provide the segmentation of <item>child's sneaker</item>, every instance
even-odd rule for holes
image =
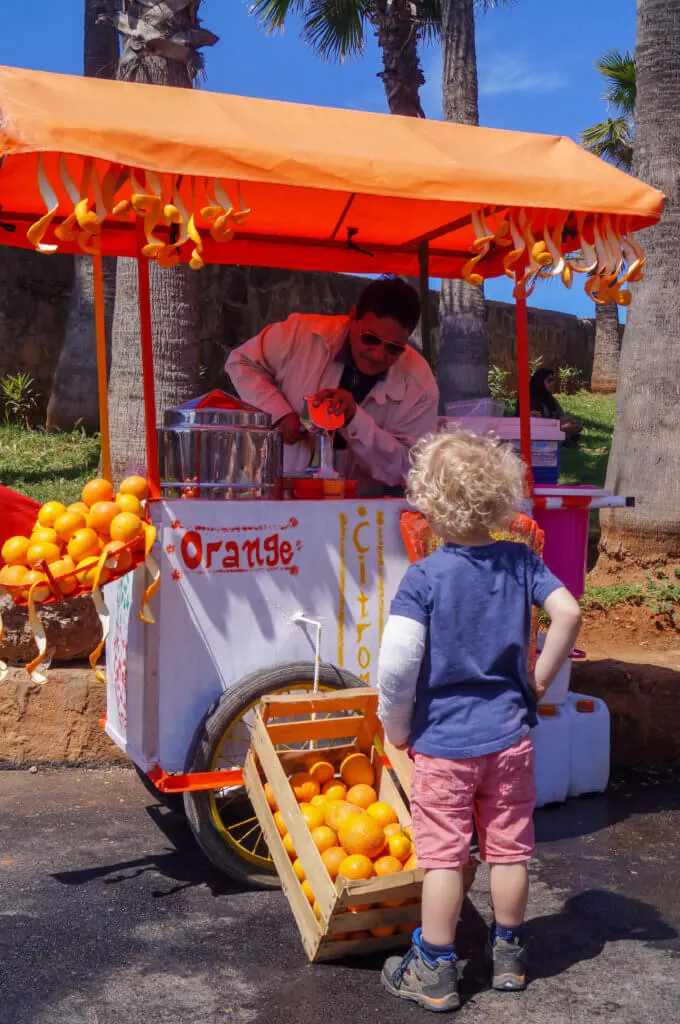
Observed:
[[[455,1010],[460,1007],[460,999],[458,991],[458,973],[455,955],[438,958],[435,962],[426,957],[420,946],[420,927],[414,933],[411,947],[403,958],[397,956],[389,958],[384,965],[381,977],[382,984],[390,994],[396,997],[415,1002],[430,1011],[443,1012]]]
[[[492,989],[502,991],[520,991],[526,989],[526,951],[519,939],[509,940],[499,936],[494,939],[490,939],[487,948],[487,953],[492,972]]]

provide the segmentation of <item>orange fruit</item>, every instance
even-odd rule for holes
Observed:
[[[334,766],[327,761],[316,761],[311,766],[309,770],[311,775],[315,777],[321,786],[333,779],[335,772]]]
[[[312,839],[319,852],[322,853],[332,848],[337,846],[337,837],[335,832],[329,827],[325,825],[321,825],[311,830]]]
[[[98,556],[100,552],[99,545],[99,539],[95,531],[90,528],[86,527],[75,532],[71,537],[67,544],[68,553],[77,564],[89,556]]]
[[[403,832],[395,832],[387,837],[387,842],[390,855],[398,860],[402,863],[408,860],[413,852],[413,846],[409,838]]]
[[[391,855],[384,855],[374,861],[374,867],[376,875],[381,877],[402,871],[402,864],[398,859]]]
[[[347,939],[348,937],[348,933],[338,933],[331,937],[333,941],[343,941]]]
[[[118,493],[115,497],[115,503],[120,511],[133,513],[141,517],[143,512],[142,506],[140,501],[134,494],[124,494]]]
[[[338,846],[334,846],[325,850],[321,855],[322,861],[332,881],[337,877],[340,866],[346,858],[347,854],[343,848]]]
[[[383,827],[389,824],[398,822],[398,816],[392,807],[384,801],[377,801],[367,808],[367,814],[370,816]]]
[[[343,801],[333,801],[328,806],[329,809],[326,815],[326,823],[337,833],[342,823],[348,816],[356,814],[364,814],[363,809]]]
[[[362,783],[360,783],[348,789],[347,796],[347,801],[360,807],[366,809],[377,801],[377,793],[373,787]]]
[[[117,540],[127,543],[134,540],[142,535],[143,531],[143,526],[142,521],[136,514],[129,512],[120,512],[110,521],[110,534],[111,540]]]
[[[83,489],[81,496],[84,503],[91,508],[95,503],[103,501],[113,501],[115,494],[114,489],[110,482],[103,479],[97,478],[88,482]]]
[[[148,497],[149,491],[147,481],[139,475],[134,475],[124,479],[121,483],[119,489],[119,494],[124,495],[134,495],[140,502],[144,500]]]
[[[417,869],[418,865],[417,858],[414,852],[404,864],[403,867],[403,871],[413,870]]]
[[[412,933],[419,925],[418,921],[399,925],[397,929],[399,933]]]
[[[312,798],[320,793],[320,784],[310,773],[304,772],[297,772],[289,777],[289,782],[298,802],[303,803],[308,803]]]
[[[303,868],[299,858],[296,858],[292,865],[295,873],[297,877],[300,882],[304,882],[306,879],[306,875]]]
[[[46,600],[51,596],[51,592],[47,577],[44,573],[30,569],[23,578],[22,582],[24,599],[28,599],[31,588],[34,584],[37,584],[33,596],[35,602],[40,603]]]
[[[89,506],[82,501],[78,501],[73,503],[68,506],[67,511],[70,512],[80,512],[85,518],[89,513]]]
[[[278,831],[280,836],[283,837],[287,834],[287,828],[284,820],[282,815],[280,811],[276,811],[273,816]]]
[[[338,829],[338,838],[341,845],[351,854],[364,854],[370,858],[377,857],[385,847],[385,836],[381,825],[365,813],[360,814],[351,814],[344,818]]]
[[[27,537],[16,535],[5,541],[0,552],[3,561],[9,565],[27,565],[26,557],[30,543]]]
[[[313,890],[308,880],[302,882],[301,887],[310,905],[313,905],[315,901],[315,898]]]
[[[347,795],[347,787],[341,782],[333,779],[322,785],[321,792],[329,801],[345,800]]]
[[[283,845],[286,851],[291,859],[297,859],[297,853],[294,845],[290,835],[287,831],[283,837]]]
[[[362,783],[371,786],[375,783],[375,772],[368,757],[364,754],[359,752],[353,752],[345,757],[340,768],[340,774],[345,784],[349,787]]]
[[[50,542],[37,541],[39,542],[32,543],[27,552],[27,562],[30,567],[35,567],[43,561],[49,564],[61,558],[61,551],[58,545]]]
[[[0,571],[0,592],[3,592],[5,586],[13,588],[20,586],[28,571],[25,565],[4,565]],[[13,590],[9,591],[15,599],[21,596],[19,592]]]
[[[365,855],[360,853],[346,856],[338,868],[338,876],[350,879],[368,879],[374,876],[374,869],[372,861]]]
[[[126,573],[132,566],[133,562],[133,557],[131,551],[126,548],[122,541],[109,541],[106,546],[107,550],[107,562],[109,557],[114,564],[116,572]]]
[[[316,806],[320,807],[325,808],[327,802],[327,798],[322,794],[316,794],[309,802],[312,806]]]
[[[317,920],[321,920],[322,915],[320,906],[315,899],[312,906],[312,908],[314,913],[317,919]]]
[[[50,527],[35,526],[31,535],[30,542],[31,544],[38,543],[50,543],[60,546],[60,539],[56,531]]]
[[[76,575],[70,575],[75,568],[73,562],[68,555],[66,557],[50,564],[50,571],[59,589],[65,597],[71,594],[78,588],[78,581]]]
[[[52,528],[56,520],[67,511],[66,507],[60,502],[56,501],[51,501],[44,504],[39,510],[37,520],[40,526]]]
[[[382,925],[370,929],[370,934],[375,937],[385,937],[394,934],[397,930],[397,925]]]
[[[274,811],[278,811],[278,805],[271,786],[267,781],[264,786],[264,790],[268,805]]]
[[[325,816],[322,808],[313,806],[309,803],[300,803],[300,810],[305,821],[310,831],[315,829],[320,826],[324,826]]]
[[[367,939],[371,937],[371,933],[367,930],[364,929],[348,933],[347,938],[354,941],[363,940]]]
[[[82,585],[91,588],[95,585],[96,570],[99,560],[98,556],[89,556],[79,561],[76,567],[77,578]],[[110,575],[109,570],[104,566],[100,575],[99,581],[99,585],[102,586],[107,582]]]
[[[394,822],[382,827],[384,827],[386,838],[388,838],[394,834],[397,833],[403,832],[402,824],[398,822]]]
[[[95,502],[91,509],[87,519],[87,526],[99,533],[105,535],[109,536],[112,521],[122,512],[116,502],[106,501]]]
[[[73,510],[66,510],[55,522],[54,529],[59,538],[63,543],[67,543],[73,534],[78,530],[85,528],[87,524],[86,516],[79,511]]]

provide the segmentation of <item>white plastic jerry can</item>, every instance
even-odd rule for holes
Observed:
[[[610,766],[610,713],[604,701],[597,698],[571,692],[567,697],[566,711],[570,728],[570,769],[569,796],[578,796],[582,794],[602,792],[606,789],[609,780]]]
[[[583,660],[586,656],[584,652],[575,648],[564,663],[543,697],[539,703],[561,705],[565,704],[569,692],[572,662]],[[546,634],[538,632],[536,643],[537,653],[542,652]]]
[[[547,804],[564,802],[568,796],[570,775],[570,750],[569,721],[565,707],[552,704],[541,704],[538,708],[538,723],[530,732],[535,751],[536,805],[540,807]]]

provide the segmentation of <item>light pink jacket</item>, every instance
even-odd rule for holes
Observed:
[[[290,412],[303,413],[304,397],[326,388],[338,388],[344,367],[334,359],[342,347],[348,334],[349,317],[293,314],[284,322],[272,324],[230,353],[226,363],[226,370],[241,398],[271,415],[274,423]],[[378,382],[356,412],[351,424],[341,432],[349,448],[341,453],[339,469],[347,478],[358,480],[362,496],[380,495],[386,485],[401,485],[408,470],[408,451],[420,437],[436,430],[439,394],[434,377],[425,359],[409,346],[384,379]],[[301,443],[284,447],[284,473],[302,472],[310,463],[310,445]]]

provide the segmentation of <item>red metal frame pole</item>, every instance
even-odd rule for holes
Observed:
[[[148,258],[142,255],[141,249],[146,243],[142,220],[137,220],[137,259],[140,321],[140,337],[145,423],[147,468],[147,476],[151,498],[160,498],[160,483],[156,426],[155,388],[152,341],[152,323]]]
[[[515,278],[517,283],[516,317],[518,393],[520,420],[520,445],[521,455],[527,469],[527,484],[531,499],[534,494],[534,486],[531,453],[531,424],[528,328],[526,295],[524,285],[520,283],[524,275],[525,268],[523,264],[516,272]]]
[[[102,477],[112,483],[108,400],[107,370],[106,361],[106,332],[102,253],[94,253],[93,258],[94,298],[98,395],[101,443]]]

